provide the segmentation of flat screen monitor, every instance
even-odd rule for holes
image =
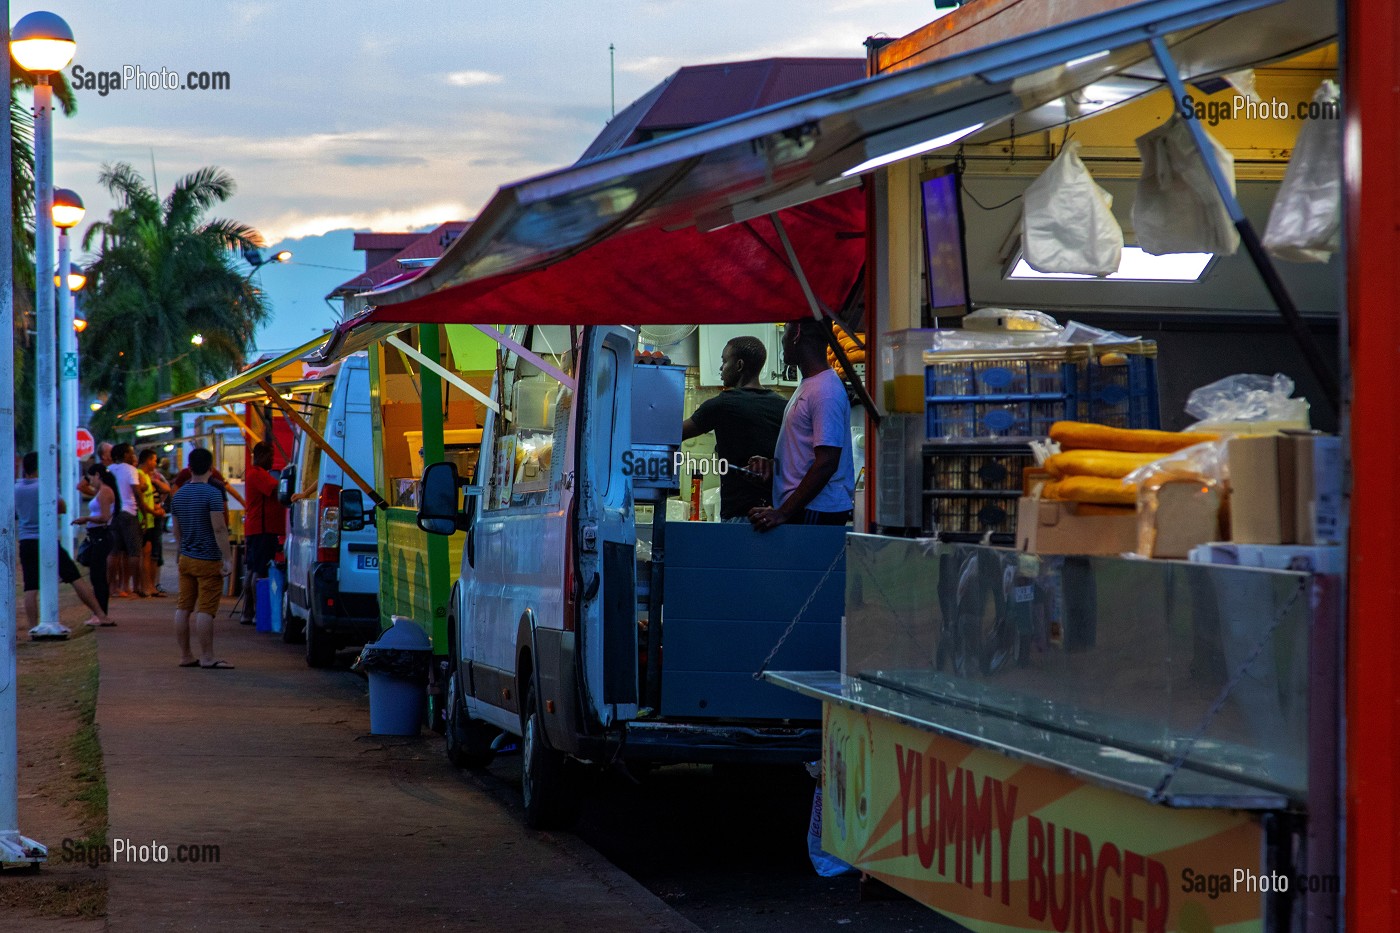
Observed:
[[[930,318],[962,316],[969,310],[968,286],[964,220],[962,210],[960,175],[955,165],[948,165],[922,175],[920,181],[925,253],[925,266]],[[925,326],[933,326],[933,321],[925,321]]]

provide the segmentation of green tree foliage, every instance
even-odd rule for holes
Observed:
[[[237,221],[206,218],[208,212],[234,194],[233,178],[218,168],[206,167],[181,178],[163,200],[128,163],[104,166],[99,180],[117,202],[108,219],[93,224],[84,235],[83,249],[97,252],[88,267],[85,307],[89,325],[83,336],[83,375],[89,387],[108,394],[108,404],[91,420],[96,434],[107,436],[119,412],[225,378],[241,367],[257,327],[269,316],[269,308],[259,291],[236,265],[239,251],[263,246],[259,232]],[[190,339],[195,332],[203,335],[203,346],[191,346]]]

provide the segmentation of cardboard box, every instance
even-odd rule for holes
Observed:
[[[1296,544],[1329,544],[1341,542],[1343,532],[1341,438],[1297,430],[1276,435],[1231,438],[1227,443],[1230,478],[1231,540],[1243,544],[1277,545]]]
[[[1291,446],[1284,455],[1285,442],[1277,435],[1231,437],[1226,444],[1230,479],[1230,502],[1231,540],[1241,543],[1266,544],[1291,543],[1295,539],[1294,517],[1295,465]]]
[[[1340,574],[1345,569],[1345,549],[1340,546],[1264,545],[1239,544],[1231,542],[1215,542],[1201,545],[1192,549],[1188,558],[1194,562],[1282,570],[1290,570],[1321,574]]]
[[[1341,543],[1343,522],[1342,503],[1342,462],[1341,441],[1340,437],[1312,432],[1285,432],[1281,440],[1291,453],[1295,479],[1293,505],[1296,543],[1307,545],[1326,545]]]
[[[1124,507],[1084,506],[1079,503],[1024,497],[1018,503],[1016,546],[1019,550],[1041,554],[1084,554],[1117,555],[1134,551],[1137,544],[1137,516],[1135,510]]]

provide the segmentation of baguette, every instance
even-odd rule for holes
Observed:
[[[1137,487],[1133,484],[1126,484],[1116,479],[1090,476],[1070,476],[1058,481],[1046,484],[1042,491],[1042,498],[1109,505],[1136,505],[1137,497]]]
[[[1219,435],[1200,432],[1170,432],[1141,429],[1123,429],[1076,421],[1058,421],[1051,426],[1050,438],[1058,442],[1063,450],[1077,450],[1081,449],[1166,454],[1197,444],[1219,440]]]
[[[1069,450],[1049,457],[1045,463],[1045,468],[1057,477],[1078,476],[1090,476],[1120,479],[1137,468],[1152,462],[1161,456],[1156,453],[1139,453],[1110,450]]]

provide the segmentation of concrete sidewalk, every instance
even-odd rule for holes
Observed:
[[[518,816],[447,764],[437,735],[408,739],[370,737],[366,684],[351,672],[310,670],[297,648],[229,619],[227,599],[216,623],[215,652],[236,670],[179,669],[170,599],[115,600],[111,611],[119,627],[99,630],[101,676],[97,717],[108,779],[111,839],[168,847],[170,863],[110,865],[109,929],[118,933],[233,930],[520,930],[696,931],[696,927],[575,838],[526,831]],[[217,863],[178,863],[179,846],[218,846]]]

